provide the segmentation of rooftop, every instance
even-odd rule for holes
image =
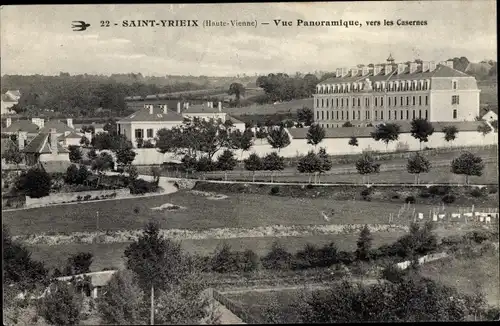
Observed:
[[[375,131],[375,127],[342,127],[338,128],[325,128],[325,138],[347,138],[351,137],[362,138],[371,138],[371,132]],[[432,122],[435,132],[442,131],[443,127],[452,125],[456,127],[459,132],[470,131],[477,131],[478,126],[484,125],[484,122],[478,121],[462,121],[458,122]],[[295,139],[305,139],[309,128],[289,128],[288,130],[291,136]],[[407,122],[397,122],[400,127],[400,133],[410,133],[411,127],[411,123]]]
[[[50,134],[48,133],[40,133],[24,148],[23,152],[26,153],[33,153],[48,154],[52,153],[49,139]],[[69,151],[61,146],[62,145],[58,144],[58,153],[69,153]]]
[[[56,133],[72,132],[76,130],[72,128],[71,128],[65,123],[62,122],[58,120],[49,120],[44,123],[44,127],[39,131],[42,133],[49,133],[51,128],[52,129],[56,129]]]
[[[63,134],[58,137],[59,140],[70,139],[81,139],[82,137],[82,136],[73,131],[66,135]]]
[[[206,102],[202,104],[199,104],[191,105],[187,108],[180,112],[185,113],[193,113],[191,114],[200,113],[219,113],[219,110],[217,105],[215,102],[213,107],[209,107]]]
[[[40,161],[40,165],[43,170],[48,173],[65,173],[69,167],[69,166],[73,164],[77,166],[77,167],[80,165],[70,162],[72,161],[65,161],[59,160],[61,161]]]
[[[245,123],[239,120],[232,116],[228,115],[227,117],[231,122],[232,120],[233,124],[245,124]]]
[[[118,121],[118,123],[128,122],[133,121],[150,121],[148,122],[154,121],[177,122],[182,122],[184,117],[176,112],[171,110],[167,110],[167,114],[163,113],[163,109],[158,106],[153,106],[153,113],[151,114],[149,108],[144,107],[130,115]]]
[[[113,274],[117,272],[116,270],[112,270],[108,271],[92,272],[90,273],[80,274],[72,276],[68,276],[58,277],[57,280],[62,281],[70,281],[73,277],[77,278],[81,277],[88,276],[91,278],[91,282],[94,287],[101,287],[106,285],[111,279],[113,275]]]
[[[13,133],[21,131],[31,133],[38,133],[38,126],[30,121],[31,120],[18,120],[16,121],[12,121],[12,124],[8,127],[2,130],[2,132]]]

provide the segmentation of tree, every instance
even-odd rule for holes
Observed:
[[[154,290],[167,290],[178,284],[185,274],[185,270],[183,264],[183,260],[180,243],[164,238],[160,233],[159,225],[155,222],[149,222],[145,227],[141,236],[127,247],[124,253],[127,268],[133,271],[138,276],[138,283],[142,290],[151,294],[151,307],[154,308]]]
[[[353,127],[352,123],[348,121],[346,122],[341,126],[344,127]]]
[[[114,165],[114,161],[112,156],[108,153],[103,151],[100,155],[91,162],[91,168],[93,171],[97,171],[99,178],[97,184],[99,184],[100,180],[101,177],[105,170],[106,171],[112,169]]]
[[[138,138],[136,139],[137,147],[138,148],[143,148],[144,140],[143,138]]]
[[[50,324],[59,326],[72,325],[78,325],[81,317],[81,311],[82,301],[80,296],[76,292],[73,286],[65,282],[58,281],[53,285],[51,290],[42,300],[39,309],[39,314]]]
[[[469,184],[469,176],[481,176],[484,168],[484,164],[481,157],[477,156],[469,152],[465,152],[458,157],[452,160],[451,167],[451,172],[455,174],[461,175],[465,175],[465,184]]]
[[[314,124],[309,127],[306,137],[307,139],[307,143],[312,145],[315,147],[324,139],[325,135],[325,129],[321,126],[318,124]]]
[[[248,151],[253,145],[253,134],[251,130],[247,129],[242,133],[238,130],[231,132],[230,137],[230,146],[234,149],[239,149],[241,150],[240,161],[241,159],[244,151]]]
[[[257,171],[262,170],[263,166],[261,158],[255,153],[251,153],[248,158],[244,160],[244,166],[246,170],[251,171],[252,171],[252,182],[255,182],[255,171]]]
[[[150,167],[151,173],[156,183],[157,182],[158,182],[161,175],[161,170],[160,168],[156,166],[152,166],[151,169]]]
[[[308,173],[309,175],[309,181],[307,182],[311,183],[311,175],[317,173],[322,170],[321,169],[322,162],[319,158],[317,154],[312,151],[309,151],[307,155],[303,156],[299,161],[297,167],[298,172],[301,173]]]
[[[407,171],[411,174],[415,174],[415,183],[419,185],[419,177],[420,173],[427,173],[430,171],[431,165],[429,161],[426,157],[421,155],[417,153],[411,157],[408,158],[407,167]]]
[[[361,231],[358,239],[357,242],[356,256],[358,260],[365,261],[369,260],[370,259],[370,255],[373,238],[371,234],[371,232],[367,225],[365,225]]]
[[[90,141],[89,140],[86,136],[82,136],[82,138],[81,138],[79,143],[84,147],[86,147],[90,145]]]
[[[442,128],[442,130],[445,135],[444,137],[447,142],[449,142],[455,140],[458,132],[458,130],[456,126],[450,125],[451,126],[446,126]]]
[[[2,153],[2,157],[5,158],[6,162],[18,165],[19,164],[23,161],[23,155],[20,151],[18,146],[17,143],[11,142],[8,146],[4,153]]]
[[[362,174],[364,180],[365,174],[368,178],[367,182],[369,183],[369,174],[378,173],[380,169],[380,163],[376,163],[371,155],[367,153],[364,153],[361,158],[356,161],[356,168],[358,172],[361,176]]]
[[[265,127],[260,127],[256,132],[256,138],[261,139],[261,143],[262,143],[262,139],[263,139],[267,138],[267,134],[268,135],[265,129],[263,128]]]
[[[288,133],[284,127],[280,126],[279,128],[271,128],[271,129],[268,133],[268,141],[272,148],[278,149],[278,152],[283,148],[287,147],[290,143],[290,138]]]
[[[97,154],[95,149],[90,149],[90,150],[87,155],[88,155],[89,159],[92,160],[96,159],[97,158]]]
[[[84,184],[87,179],[91,174],[91,173],[87,168],[86,166],[82,165],[81,164],[78,170],[77,177],[75,180],[75,183],[78,184]]]
[[[283,170],[285,166],[284,159],[283,157],[279,156],[276,152],[272,152],[264,157],[262,161],[262,166],[264,170],[272,171],[271,176],[271,182],[273,182],[273,175],[274,171],[279,171]]]
[[[238,83],[232,83],[229,88],[228,93],[230,95],[235,95],[236,99],[236,102],[239,103],[240,101],[241,96],[244,96],[245,92],[245,88],[242,84]]]
[[[104,132],[99,132],[92,137],[91,143],[95,149],[100,150],[109,150],[116,151],[120,149],[128,148],[132,148],[131,142],[127,139],[125,135],[117,134],[111,134]]]
[[[380,124],[376,127],[375,131],[371,133],[372,138],[376,141],[383,141],[386,145],[386,149],[387,151],[388,144],[389,142],[397,140],[399,137],[400,130],[400,126],[398,124],[392,123],[383,123],[385,124]]]
[[[432,125],[428,120],[424,119],[414,119],[411,123],[411,136],[420,141],[420,151],[422,146],[422,142],[428,142],[428,137],[432,135],[434,131],[434,127]]]
[[[34,198],[40,198],[49,195],[51,187],[51,178],[49,174],[42,170],[38,168],[32,168],[26,174],[21,174],[17,180],[16,187],[20,190],[24,192],[28,196]]]
[[[357,148],[358,144],[358,139],[354,136],[352,136],[349,141],[348,143],[349,145],[354,147],[355,145]]]
[[[234,157],[234,153],[230,150],[226,149],[218,158],[216,164],[218,169],[224,171],[225,173],[225,180],[227,180],[227,171],[229,170],[233,170],[237,163],[237,161]]]
[[[132,181],[137,179],[139,175],[138,171],[136,166],[131,165],[127,167],[127,170],[126,170],[129,175],[129,180]]]
[[[487,124],[483,123],[477,127],[477,131],[483,135],[483,137],[487,134],[491,132],[492,131],[491,129]]]
[[[82,158],[82,154],[80,149],[78,146],[74,145],[69,145],[71,146],[68,146],[69,153],[69,157],[70,161],[74,163],[78,163],[81,159]]]
[[[116,162],[123,165],[128,166],[133,162],[137,154],[132,148],[122,148],[124,149],[120,149],[116,150]]]
[[[113,134],[117,133],[117,125],[116,120],[112,119],[108,119],[108,120],[105,125],[104,124],[103,130],[109,133],[109,134]]]
[[[321,175],[321,173],[324,173],[331,170],[332,166],[332,163],[327,153],[325,148],[320,148],[319,152],[318,153],[318,158],[320,159],[321,163],[320,169],[319,171],[319,175]]]
[[[138,284],[136,276],[131,270],[120,270],[113,275],[109,282],[105,286],[102,297],[98,301],[98,310],[103,322],[107,324],[129,325],[136,324],[144,324],[147,319],[145,317],[147,314],[145,310],[146,306],[144,300],[144,294]]]
[[[72,271],[71,275],[74,275],[86,273],[90,272],[90,267],[92,263],[93,259],[93,255],[91,253],[87,252],[80,252],[76,254],[69,257],[67,261],[67,266],[68,266],[67,270],[71,270]]]
[[[306,126],[311,126],[314,122],[314,112],[309,108],[304,106],[303,108],[298,110],[297,113],[297,115],[298,121],[302,123]]]
[[[10,233],[6,226],[2,224],[3,268],[3,283],[5,288],[14,284],[21,290],[29,290],[35,288],[38,284],[46,285],[48,278],[48,271],[42,262],[36,261],[31,258],[31,253],[24,245],[12,240]]]
[[[76,165],[72,164],[67,168],[65,178],[65,182],[69,184],[76,184],[78,180],[78,171],[79,171]]]

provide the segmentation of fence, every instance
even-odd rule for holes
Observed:
[[[239,317],[242,321],[248,324],[259,324],[262,322],[254,318],[249,314],[247,312],[242,306],[229,299],[217,291],[212,289],[213,298],[219,302],[223,305],[234,314]]]

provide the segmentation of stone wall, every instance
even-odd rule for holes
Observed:
[[[32,198],[26,195],[26,207],[30,207],[30,208],[62,203],[74,202],[78,201],[78,197],[82,198],[81,202],[85,196],[90,196],[90,200],[102,199],[107,196],[109,198],[115,194],[115,198],[130,196],[130,191],[127,187],[122,189],[112,190],[107,190],[85,191],[81,192],[59,193],[50,194],[47,196],[40,198]]]

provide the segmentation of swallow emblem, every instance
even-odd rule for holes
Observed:
[[[73,31],[84,31],[88,28],[86,27],[90,27],[90,24],[86,23],[83,21],[73,21],[72,24]]]

